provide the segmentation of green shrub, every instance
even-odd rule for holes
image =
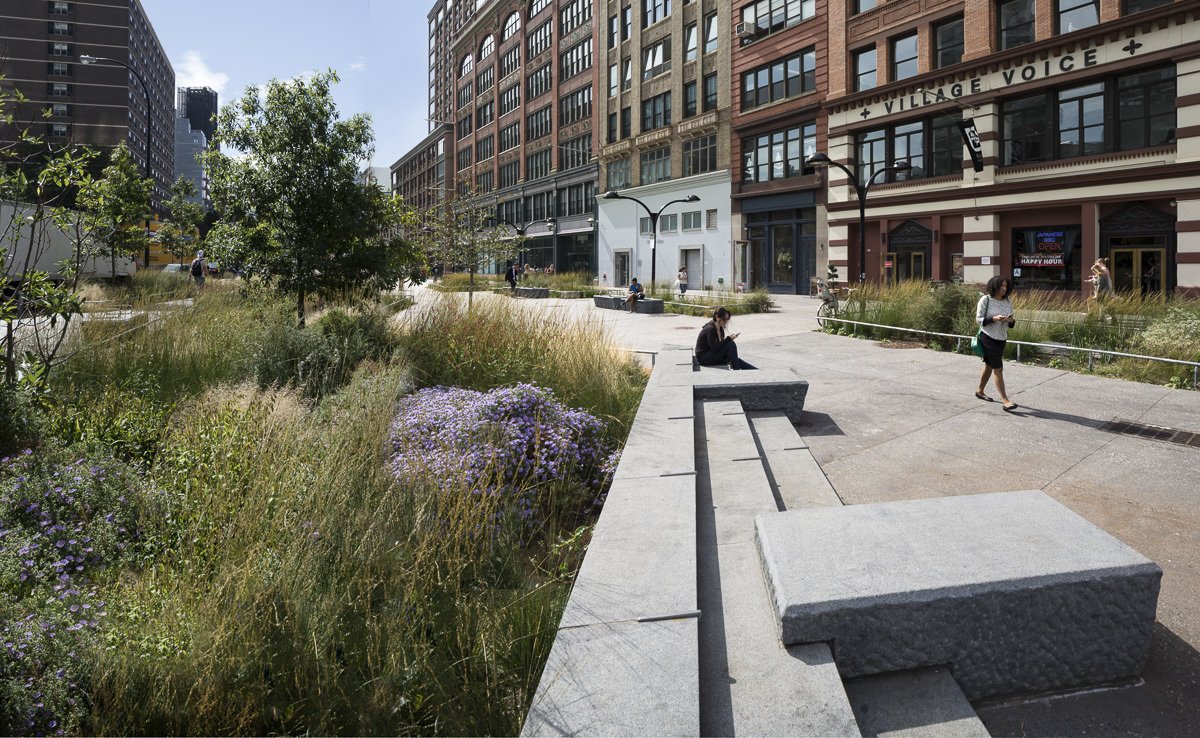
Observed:
[[[743,302],[751,313],[764,313],[768,312],[775,307],[775,303],[769,292],[763,288],[759,288],[751,291],[744,297]]]
[[[27,393],[17,387],[10,387],[2,383],[0,377],[0,456],[8,455],[21,450],[37,446],[46,432],[45,422],[33,400]]]
[[[62,443],[83,448],[93,454],[108,453],[123,461],[150,467],[161,448],[162,437],[175,406],[175,402],[161,400],[152,383],[140,375],[123,379],[97,392],[89,392],[83,395],[57,395],[46,411],[48,430]]]
[[[1190,309],[1174,307],[1168,310],[1166,315],[1152,322],[1141,335],[1136,344],[1141,351],[1148,355],[1194,361],[1200,359],[1200,312]]]

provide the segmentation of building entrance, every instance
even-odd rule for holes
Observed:
[[[614,286],[625,286],[629,285],[631,280],[630,267],[630,251],[616,251],[614,257]]]
[[[1126,238],[1110,240],[1110,270],[1113,280],[1114,289],[1120,293],[1139,293],[1145,296],[1165,296],[1164,281],[1161,276],[1167,253],[1165,248],[1143,247],[1133,248],[1117,247],[1112,241],[1129,241],[1138,239]],[[1130,244],[1120,244],[1125,247]]]
[[[815,210],[810,208],[764,212],[747,214],[747,234],[750,246],[752,287],[765,287],[772,293],[807,294],[810,279],[816,271],[815,239],[816,233]]]
[[[1138,201],[1100,220],[1100,244],[1102,257],[1108,255],[1114,290],[1123,293],[1141,294],[1146,296],[1165,295],[1171,292],[1175,277],[1173,266],[1174,257],[1175,217]]]
[[[929,265],[929,257],[932,246],[932,231],[913,221],[907,221],[888,234],[888,250],[884,252],[881,270],[886,284],[894,284],[905,281],[924,281],[930,278]]]

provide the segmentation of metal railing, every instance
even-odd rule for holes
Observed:
[[[1108,350],[1073,346],[1057,343],[1045,343],[1010,340],[1006,342],[1016,347],[1016,361],[1021,362],[1021,346],[1050,349],[1056,351],[1073,351],[1086,353],[1088,357],[1088,371],[1093,371],[1095,356],[1108,356],[1151,361],[1192,367],[1192,388],[1197,389],[1200,384],[1200,362],[1134,354]],[[873,323],[829,316],[822,319],[828,321],[908,333],[951,339],[956,340],[956,350],[961,352],[963,340],[970,341],[972,337],[967,336]]]

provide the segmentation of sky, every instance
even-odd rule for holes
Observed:
[[[247,87],[260,85],[273,78],[282,80],[332,68],[342,80],[333,91],[342,118],[358,113],[370,113],[377,146],[372,166],[390,166],[427,134],[427,13],[432,3],[418,0],[141,0],[145,10],[174,68],[177,87],[206,86],[217,90],[221,106],[241,97]]]

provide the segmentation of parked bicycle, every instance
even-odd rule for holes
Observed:
[[[823,330],[828,322],[826,318],[837,317],[839,310],[839,300],[836,294],[831,290],[826,282],[818,279],[818,296],[822,302],[821,306],[818,309],[816,318],[819,325]]]

